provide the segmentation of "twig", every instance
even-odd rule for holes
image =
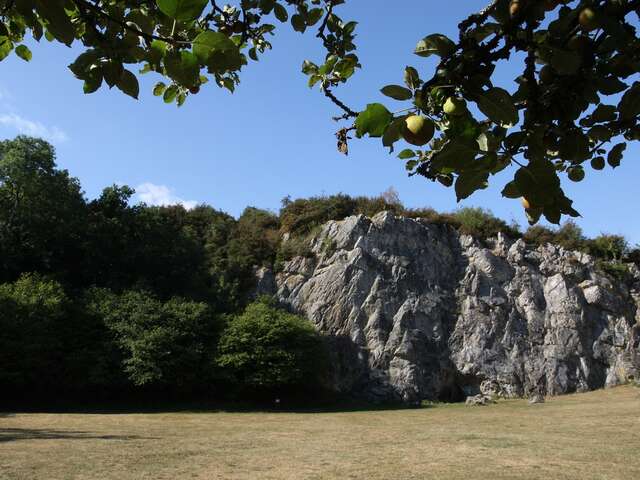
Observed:
[[[323,87],[323,92],[331,101],[345,112],[346,118],[354,118],[359,115],[351,109],[334,95],[328,87]]]

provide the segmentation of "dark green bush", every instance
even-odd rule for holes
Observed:
[[[178,298],[162,301],[147,292],[129,291],[119,295],[100,289],[94,289],[89,293],[88,308],[92,313],[102,318],[105,324],[114,334],[116,341],[122,352],[124,370],[133,384],[140,386],[161,386],[174,387],[180,390],[196,389],[207,386],[212,377],[212,363],[215,344],[219,331],[219,323],[207,304]]]
[[[112,387],[121,383],[122,377],[118,374],[119,360],[110,334],[101,322],[94,317],[87,315],[69,299],[61,284],[36,274],[25,274],[13,283],[0,285],[0,382],[6,395],[12,393],[50,391],[63,392]]]
[[[259,391],[271,391],[283,389],[316,387],[320,384],[326,368],[326,356],[322,340],[311,324],[303,318],[279,309],[267,299],[263,298],[249,305],[242,314],[231,318],[227,327],[221,337],[218,348],[217,364],[231,382],[240,388]]]

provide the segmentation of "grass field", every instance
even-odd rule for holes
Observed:
[[[529,406],[526,401],[504,401],[488,407],[469,407],[457,404],[418,409],[329,413],[227,413],[49,414],[0,414],[0,478],[15,480],[89,479],[93,480],[174,479],[447,479],[640,479],[640,389],[628,386],[614,389],[554,398],[544,404]]]

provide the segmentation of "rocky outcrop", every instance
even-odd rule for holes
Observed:
[[[634,269],[635,283],[621,284],[600,271],[590,256],[549,245],[535,249],[502,236],[484,243],[458,233],[450,227],[396,216],[384,211],[370,219],[361,215],[327,223],[312,241],[313,258],[295,258],[286,263],[273,282],[267,272],[261,272],[261,290],[273,289],[281,303],[306,316],[329,338],[333,360],[332,387],[338,391],[383,401],[392,400],[414,403],[424,399],[461,400],[477,394],[507,397],[562,394],[620,384],[638,376],[640,368],[640,271]]]

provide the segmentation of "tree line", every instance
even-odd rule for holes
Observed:
[[[132,203],[133,189],[126,186],[109,185],[97,199],[87,200],[77,179],[56,166],[54,148],[41,139],[21,137],[0,142],[0,389],[7,399],[106,398],[161,394],[167,398],[182,397],[219,400],[252,400],[284,395],[314,395],[323,390],[329,367],[325,342],[308,321],[279,308],[272,299],[252,297],[256,267],[267,266],[277,271],[284,262],[297,255],[311,255],[309,241],[323,223],[357,214],[371,216],[383,210],[437,224],[485,239],[501,232],[533,244],[554,243],[593,254],[609,266],[640,259],[637,249],[631,249],[623,237],[608,234],[588,240],[572,222],[554,230],[534,226],[524,233],[482,209],[468,208],[444,215],[431,209],[406,209],[392,189],[377,197],[353,197],[342,194],[293,200],[285,198],[279,214],[249,206],[238,219],[204,204],[188,210],[180,206],[159,207]]]
[[[280,309],[269,299],[251,299],[253,267],[273,262],[278,226],[276,214],[249,207],[239,219],[204,205],[187,211],[183,206],[159,207],[131,204],[132,188],[115,185],[105,188],[99,197],[88,202],[77,180],[56,166],[53,146],[40,139],[20,137],[0,143],[0,388],[5,399],[105,398],[163,394],[172,397],[214,399],[256,399],[286,392],[297,395],[320,388],[325,367],[323,341],[307,321]]]

